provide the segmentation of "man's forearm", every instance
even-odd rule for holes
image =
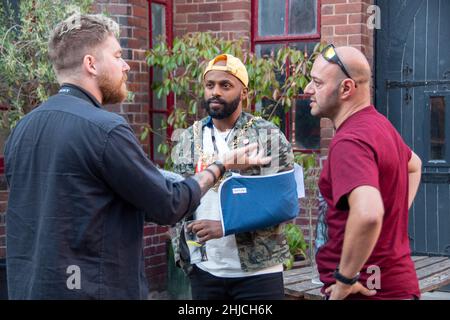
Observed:
[[[345,233],[343,249],[339,266],[341,274],[349,278],[353,278],[362,268],[371,254],[377,242],[381,230],[382,220],[368,220],[362,212],[352,212],[350,211]],[[352,209],[355,211],[359,209]]]
[[[202,196],[214,185],[214,181],[215,179],[211,173],[211,172],[205,170],[199,173],[195,174],[192,178],[196,180],[199,184],[201,191],[201,196]],[[208,167],[208,169],[212,170],[216,178],[220,177],[220,172],[219,168],[215,165],[213,165]]]
[[[264,151],[262,148],[257,154],[257,143],[252,143],[247,146],[232,150],[226,153],[219,159],[223,164],[225,170],[243,170],[253,166],[259,166],[268,164],[271,160],[271,157],[264,156]],[[199,183],[202,196],[213,186],[215,181],[221,177],[221,171],[218,164],[208,166],[208,168],[192,177]]]
[[[349,208],[350,208],[346,225],[343,248],[339,268],[341,274],[349,278],[353,278],[362,268],[371,254],[376,244],[380,234],[384,215],[384,208],[381,194],[377,188],[370,186],[362,186],[353,190],[348,197]]]

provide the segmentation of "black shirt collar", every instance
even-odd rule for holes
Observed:
[[[79,86],[69,83],[63,83],[58,93],[61,94],[66,94],[74,96],[84,100],[88,102],[101,109],[103,107],[102,106],[98,100],[91,94],[86,90],[82,88]]]

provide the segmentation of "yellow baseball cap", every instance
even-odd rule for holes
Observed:
[[[207,72],[214,70],[222,71],[227,72],[231,74],[241,81],[243,85],[247,88],[248,86],[248,74],[246,68],[241,60],[229,54],[222,54],[217,56],[209,62],[203,74],[203,80]],[[218,65],[214,65],[220,61],[226,61],[226,66]]]

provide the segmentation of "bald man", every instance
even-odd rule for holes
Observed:
[[[323,292],[330,299],[416,299],[421,297],[414,265],[410,257],[408,234],[408,212],[419,186],[421,174],[421,160],[409,148],[388,120],[371,105],[371,72],[369,62],[359,50],[349,47],[336,48],[330,44],[316,60],[311,71],[312,80],[304,91],[311,96],[311,115],[332,119],[336,133],[330,145],[328,159],[324,166],[319,182],[319,188],[328,205],[325,216],[318,219],[324,224],[317,229],[325,231],[317,236],[321,243],[315,243],[319,247],[316,258],[321,280],[324,284]]]

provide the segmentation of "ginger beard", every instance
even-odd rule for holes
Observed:
[[[107,104],[114,104],[123,102],[127,97],[128,91],[126,85],[127,78],[127,74],[125,72],[119,82],[114,82],[108,74],[107,72],[106,72],[99,75],[98,79],[98,83],[102,96],[102,104],[106,105]]]

